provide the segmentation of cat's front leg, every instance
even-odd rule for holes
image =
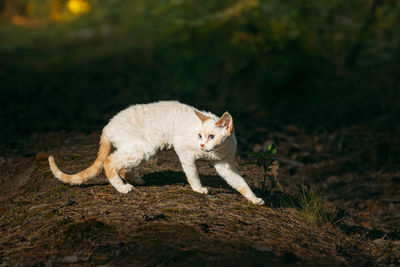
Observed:
[[[202,186],[200,179],[198,175],[197,168],[195,164],[194,160],[192,161],[188,161],[191,163],[181,162],[182,166],[183,169],[189,183],[193,191],[200,193],[207,194],[209,192],[207,188]]]
[[[244,177],[241,177],[236,168],[233,162],[215,162],[214,166],[217,172],[228,184],[239,192],[247,199],[253,203],[257,205],[262,205],[266,202],[260,198],[257,198],[243,178]]]

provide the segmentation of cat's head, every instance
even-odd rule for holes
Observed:
[[[201,121],[202,125],[197,137],[200,149],[207,151],[212,151],[217,147],[225,142],[232,134],[234,130],[233,121],[232,117],[227,111],[217,120],[195,110],[195,114]]]

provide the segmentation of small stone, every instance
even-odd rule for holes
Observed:
[[[270,252],[273,250],[271,248],[264,246],[260,246],[262,247],[256,247],[257,250],[261,252]]]
[[[76,255],[70,255],[72,256],[68,256],[64,258],[64,262],[69,263],[74,263],[78,262],[78,256]]]

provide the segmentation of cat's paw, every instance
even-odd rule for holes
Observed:
[[[252,203],[256,205],[264,205],[265,203],[263,199],[259,198],[254,198],[256,199],[251,200]]]
[[[202,188],[194,189],[193,190],[193,191],[204,194],[208,194],[209,192],[209,190],[205,187],[200,187]]]
[[[131,184],[127,183],[127,184],[120,185],[117,187],[115,188],[121,193],[126,194],[131,191],[132,191],[133,187],[134,188]]]

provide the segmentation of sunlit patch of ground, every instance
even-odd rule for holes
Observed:
[[[239,169],[249,183],[266,201],[268,206],[254,206],[233,190],[214,172],[207,162],[199,162],[198,166],[204,184],[213,191],[209,196],[193,192],[187,183],[174,151],[164,152],[138,168],[133,174],[142,177],[147,183],[126,195],[119,194],[107,181],[103,174],[80,186],[70,186],[61,183],[52,176],[48,167],[47,155],[53,154],[62,170],[72,173],[85,168],[94,160],[97,151],[98,135],[60,134],[39,135],[19,149],[9,150],[1,159],[0,208],[0,252],[2,264],[58,264],[65,263],[165,265],[220,264],[258,265],[267,262],[274,264],[313,263],[350,264],[397,264],[400,256],[399,231],[395,226],[399,221],[394,211],[399,203],[395,190],[399,185],[388,163],[380,162],[388,167],[380,171],[379,177],[373,175],[377,170],[366,168],[352,156],[363,151],[351,151],[351,144],[356,141],[354,135],[346,132],[329,135],[311,135],[302,130],[291,130],[270,133],[270,137],[278,142],[279,156],[289,163],[281,163],[278,177],[285,192],[260,192],[261,169],[242,151],[238,155]],[[339,220],[323,223],[314,223],[307,221],[295,204],[300,184],[312,185],[326,200],[327,208],[337,207],[341,212]],[[339,143],[346,156],[336,157]],[[258,143],[247,143],[243,141],[240,146],[255,147]],[[293,162],[299,162],[303,165],[292,166]],[[371,176],[369,182],[364,179],[365,175]],[[352,162],[352,171],[346,168]],[[286,202],[291,197],[295,202]]]

